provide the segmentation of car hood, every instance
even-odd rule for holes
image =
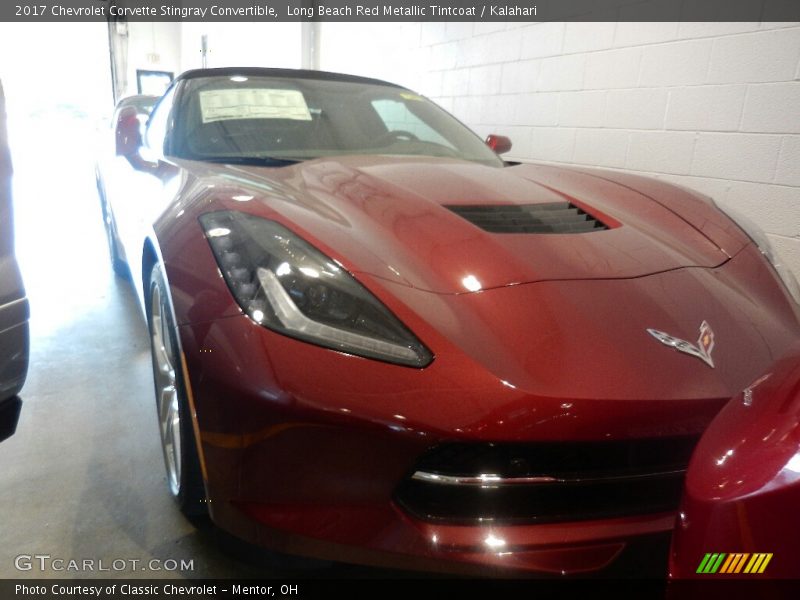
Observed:
[[[284,168],[206,166],[204,176],[222,180],[222,188],[233,185],[241,199],[241,189],[250,190],[260,209],[236,204],[237,209],[280,215],[287,225],[321,246],[350,269],[437,293],[463,293],[537,281],[634,278],[684,267],[717,267],[730,257],[717,244],[668,207],[626,185],[583,172],[533,165],[497,168],[457,160],[415,157],[374,157],[352,156],[308,161]],[[512,206],[526,205],[565,207],[572,205],[599,221],[598,228],[584,233],[496,233],[451,208],[464,207],[491,215]]]
[[[537,397],[619,401],[709,401],[709,407],[687,431],[699,432],[723,403],[785,351],[787,344],[798,337],[798,315],[774,271],[752,244],[736,251],[735,229],[723,244],[710,240],[721,232],[703,234],[669,207],[667,195],[645,194],[596,176],[550,167],[531,166],[494,169],[456,162],[351,157],[347,159],[319,160],[280,169],[188,166],[180,201],[158,219],[157,234],[171,243],[164,254],[179,323],[202,323],[242,313],[223,281],[196,217],[208,211],[236,209],[279,221],[342,263],[437,356],[429,368],[459,373],[488,372],[507,389],[516,389]],[[508,204],[572,197],[608,221],[610,229],[577,234],[503,234],[486,232],[445,207],[465,198]],[[702,346],[704,323],[714,332],[715,346],[707,351],[714,364],[677,348],[667,338],[685,340],[683,349]],[[482,292],[468,293],[464,279],[470,276],[481,283]],[[669,188],[679,201],[689,203],[680,188]],[[708,203],[708,220],[724,217]]]

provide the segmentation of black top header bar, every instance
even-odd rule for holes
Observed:
[[[663,21],[800,21],[800,0],[4,0],[0,5],[0,21],[47,21],[51,22],[90,21],[191,21],[246,22],[313,21],[336,22],[420,21],[511,21],[524,22],[551,21],[637,22]]]
[[[310,79],[378,85],[401,89],[406,89],[396,84],[377,79],[353,75],[316,70],[273,68],[251,67],[223,67],[219,68],[195,69],[186,71],[177,76],[174,81],[207,77],[222,77],[240,75],[244,76],[257,77],[303,78]]]

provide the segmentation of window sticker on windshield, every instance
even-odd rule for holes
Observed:
[[[422,97],[416,94],[407,92],[401,92],[400,95],[403,98],[407,100],[422,101],[423,99]]]
[[[257,88],[241,88],[235,89],[200,91],[200,104],[203,123],[225,120],[246,119],[274,119],[313,120],[302,93],[298,90]]]

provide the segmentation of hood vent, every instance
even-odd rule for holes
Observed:
[[[581,233],[609,229],[606,225],[570,202],[553,202],[555,203],[516,205],[471,205],[447,206],[446,208],[484,230],[493,233],[527,233],[548,234]]]

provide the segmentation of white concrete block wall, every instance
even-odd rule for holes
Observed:
[[[665,178],[709,194],[722,205],[731,206],[763,227],[787,264],[800,276],[800,23],[421,23],[360,25],[326,23],[322,24],[321,68],[367,75],[402,83],[432,98],[483,136],[491,132],[509,135],[515,144],[508,158],[609,167]]]

